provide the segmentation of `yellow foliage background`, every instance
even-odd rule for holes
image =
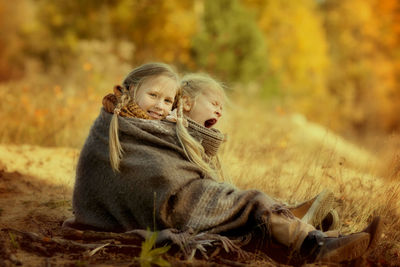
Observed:
[[[233,1],[189,0],[153,1],[145,0],[129,1],[125,0],[68,2],[44,0],[18,0],[12,3],[5,1],[0,2],[0,82],[3,104],[0,108],[3,118],[2,142],[54,145],[81,146],[84,134],[79,132],[93,117],[100,99],[135,66],[150,61],[161,61],[173,64],[182,72],[207,71],[228,84],[232,88],[240,88],[243,97],[262,98],[266,106],[304,114],[306,118],[322,124],[347,137],[363,140],[372,135],[390,134],[397,131],[400,125],[399,52],[399,3],[394,0],[357,0],[353,1],[315,0],[292,1],[284,0],[237,0]],[[20,110],[26,115],[14,120],[15,110]],[[70,136],[79,136],[79,140],[71,141]]]

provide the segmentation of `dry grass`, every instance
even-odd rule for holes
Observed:
[[[342,220],[341,231],[347,233],[360,230],[365,227],[373,215],[381,215],[384,222],[384,232],[379,247],[372,252],[371,257],[381,257],[388,262],[400,261],[400,221],[399,217],[400,189],[400,156],[398,152],[399,139],[395,137],[390,138],[378,156],[358,147],[320,126],[309,122],[300,115],[286,113],[280,108],[274,109],[263,107],[267,104],[240,95],[236,95],[231,98],[236,105],[225,114],[225,120],[221,122],[220,129],[228,134],[228,141],[220,152],[221,160],[225,167],[226,179],[243,189],[256,188],[276,198],[289,203],[299,202],[313,196],[325,188],[331,188],[338,200],[338,210]],[[30,144],[45,146],[58,146],[80,148],[84,141],[89,128],[99,111],[102,96],[111,90],[113,83],[109,77],[96,81],[97,88],[91,87],[93,71],[86,65],[82,65],[83,71],[87,71],[84,77],[87,81],[81,84],[77,83],[69,85],[65,82],[51,84],[40,78],[0,85],[0,97],[5,104],[0,105],[0,112],[2,119],[1,143]]]
[[[313,196],[325,188],[331,189],[334,193],[338,203],[337,209],[341,218],[341,232],[346,233],[362,230],[371,220],[372,216],[382,216],[384,224],[384,229],[381,241],[381,245],[371,252],[371,257],[382,257],[382,262],[400,263],[400,187],[399,178],[400,163],[398,150],[399,144],[399,138],[394,136],[384,138],[388,142],[383,143],[378,154],[373,154],[345,140],[327,129],[310,122],[300,115],[296,114],[287,114],[279,108],[274,110],[264,107],[262,103],[241,97],[236,99],[236,103],[240,102],[239,107],[235,107],[223,126],[223,130],[229,134],[228,141],[221,153],[221,160],[224,164],[227,175],[226,179],[244,189],[255,188],[263,191],[272,196],[285,202],[292,203],[300,202]]]

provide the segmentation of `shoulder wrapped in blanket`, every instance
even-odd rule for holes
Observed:
[[[181,230],[191,229],[197,232],[204,231],[217,234],[240,235],[262,225],[268,233],[268,215],[276,205],[276,202],[258,190],[240,190],[227,183],[218,182],[208,177],[195,165],[188,161],[176,137],[174,122],[158,121],[119,117],[120,140],[124,151],[119,173],[113,172],[109,163],[108,132],[112,115],[102,110],[92,127],[81,153],[78,164],[73,199],[73,207],[75,215],[75,222],[93,229],[105,231],[123,232],[138,229],[154,228],[158,230],[173,228]]]

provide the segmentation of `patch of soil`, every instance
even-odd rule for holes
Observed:
[[[101,243],[93,241],[88,243],[81,240],[65,240],[61,226],[64,220],[72,216],[71,200],[72,190],[64,185],[53,184],[47,181],[39,179],[33,176],[22,174],[16,171],[9,173],[0,161],[0,266],[93,266],[140,266],[139,258],[143,239],[135,243],[137,244],[125,245],[115,240],[107,240],[111,245],[90,255],[95,250],[93,246],[100,247]],[[206,261],[202,259],[194,259],[190,261],[186,261],[170,253],[163,256],[172,266],[248,266],[245,262],[240,263],[235,260],[230,260],[229,256],[224,258],[215,257]],[[273,266],[270,261],[260,260],[260,256],[254,255],[254,259],[259,259],[260,265],[253,261],[252,266]]]
[[[60,234],[61,224],[65,218],[72,216],[71,205],[71,189],[61,185],[54,185],[31,176],[23,175],[18,172],[6,172],[4,165],[0,165],[0,245],[0,251],[1,259],[0,266],[6,266],[12,264],[22,264],[26,266],[42,266],[48,260],[25,251],[21,249],[14,235],[5,229],[11,228],[17,230],[34,232],[41,235],[53,237]]]

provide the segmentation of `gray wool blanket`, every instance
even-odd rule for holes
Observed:
[[[73,197],[73,207],[76,223],[92,229],[103,231],[124,232],[136,229],[152,229],[160,230],[172,228],[184,231],[190,229],[196,232],[206,232],[213,234],[239,235],[261,226],[268,232],[268,216],[272,211],[276,211],[277,203],[262,192],[255,190],[239,190],[230,184],[216,181],[208,177],[195,165],[188,161],[176,137],[175,123],[171,122],[119,117],[120,140],[124,151],[119,174],[113,171],[109,161],[108,132],[112,115],[102,110],[94,123],[79,158]]]

